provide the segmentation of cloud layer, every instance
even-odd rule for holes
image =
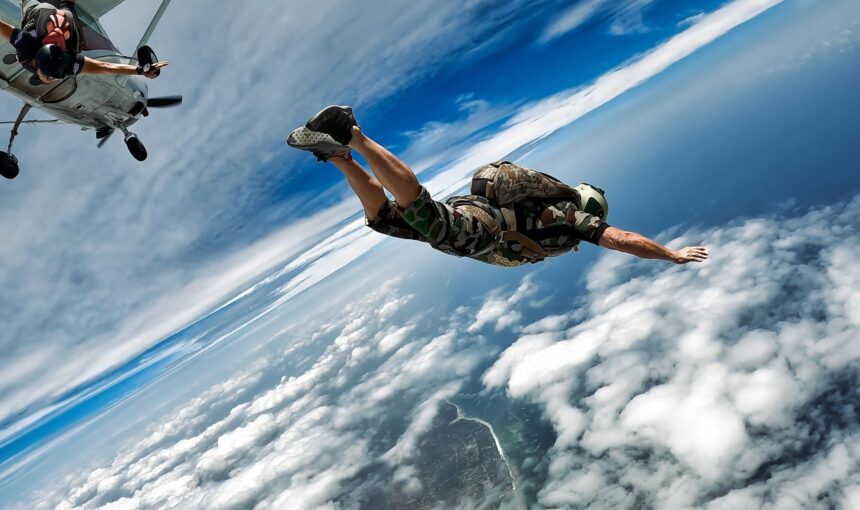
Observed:
[[[94,470],[66,493],[39,496],[39,508],[159,508],[325,508],[337,499],[350,509],[378,498],[406,498],[422,485],[412,464],[421,439],[433,424],[442,403],[454,394],[488,351],[480,339],[459,337],[453,329],[434,331],[430,317],[405,320],[400,312],[415,296],[398,292],[398,282],[392,282],[342,310],[332,322],[309,321],[290,332],[292,346],[276,358],[262,362],[197,397],[147,434],[145,439],[121,452],[110,465]],[[321,343],[329,347],[298,375],[276,379],[273,387],[261,383],[275,373],[284,372],[310,346]]]
[[[356,301],[332,321],[307,323],[290,330],[289,348],[194,399],[101,468],[68,479],[65,486],[38,496],[39,508],[185,508],[206,503],[207,508],[361,508],[386,497],[412,497],[441,489],[417,477],[429,432],[443,402],[463,392],[464,384],[480,373],[486,390],[503,391],[513,402],[525,400],[541,409],[557,438],[545,455],[547,468],[530,508],[784,508],[807,508],[820,502],[850,509],[860,487],[860,430],[857,426],[860,314],[859,247],[860,196],[795,217],[756,218],[703,232],[689,231],[670,241],[673,246],[699,241],[711,247],[713,257],[703,265],[678,267],[607,253],[586,275],[587,294],[568,311],[527,322],[511,311],[532,316],[543,285],[540,273],[527,275],[518,287],[454,309],[429,307],[395,281]],[[266,384],[273,374],[286,372],[307,347],[322,343],[328,347],[297,373]],[[518,339],[501,353],[486,343],[479,331],[519,330]],[[466,509],[480,501],[465,497],[457,505]]]
[[[489,388],[504,388],[509,397],[538,403],[557,432],[557,440],[550,453],[549,480],[540,493],[540,502],[548,507],[633,508],[643,505],[659,508],[807,508],[820,504],[849,507],[860,482],[860,439],[858,393],[860,349],[860,262],[860,199],[813,211],[797,219],[754,219],[722,229],[688,234],[671,242],[675,246],[696,241],[711,247],[712,259],[700,267],[664,268],[614,255],[605,256],[588,275],[589,297],[581,303],[585,316],[574,310],[566,319],[575,325],[563,330],[551,327],[565,318],[545,319],[524,329],[529,332],[506,350],[483,378]]]
[[[625,0],[621,1],[599,0],[582,0],[559,14],[544,30],[538,40],[539,44],[546,44],[570,32],[574,31],[597,16],[609,18],[609,34],[620,35],[647,30],[642,18],[644,11],[654,4],[654,0]]]

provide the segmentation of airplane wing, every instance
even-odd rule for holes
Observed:
[[[124,2],[126,0],[76,0],[77,6],[91,16],[97,20]],[[158,25],[163,15],[171,0],[162,0],[160,5],[137,47],[138,48],[146,44]]]
[[[95,18],[98,19],[125,1],[126,0],[77,0],[76,4],[89,14]]]

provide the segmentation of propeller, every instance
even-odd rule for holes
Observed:
[[[147,108],[165,108],[177,106],[182,104],[183,97],[180,95],[173,96],[168,96],[152,98],[149,98],[147,102]]]

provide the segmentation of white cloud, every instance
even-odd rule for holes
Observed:
[[[413,414],[409,425],[396,444],[383,455],[382,459],[394,466],[400,465],[414,456],[418,447],[418,442],[423,434],[429,430],[438,413],[440,403],[445,401],[455,395],[459,389],[459,384],[451,383],[434,393],[431,397],[420,404]]]
[[[495,331],[499,331],[519,322],[522,317],[519,309],[527,307],[529,303],[523,302],[535,296],[537,290],[530,277],[526,277],[512,294],[506,297],[501,297],[499,290],[491,293],[476,314],[474,322],[468,327],[467,331],[473,333],[478,331],[488,324],[494,324]]]
[[[687,17],[682,20],[678,23],[678,26],[686,28],[687,27],[695,24],[705,17],[706,13],[704,12],[699,12],[699,13]]]
[[[590,291],[563,316],[557,314],[512,328],[530,331],[501,354],[465,332],[486,301],[456,310],[451,323],[432,319],[442,310],[423,309],[404,325],[393,324],[394,315],[379,311],[408,305],[400,281],[381,286],[332,316],[305,321],[290,333],[328,344],[315,362],[300,374],[261,385],[294,351],[260,362],[180,408],[142,439],[128,445],[106,465],[39,496],[43,508],[65,499],[60,508],[171,507],[280,508],[289,503],[298,508],[360,505],[362,496],[395,486],[407,498],[430,488],[421,476],[422,441],[439,412],[437,404],[455,394],[476,369],[495,359],[482,381],[490,388],[505,388],[510,397],[527,399],[541,407],[558,437],[548,454],[547,481],[538,495],[543,507],[630,507],[644,502],[657,508],[807,507],[818,501],[851,501],[860,482],[860,435],[856,430],[857,333],[851,307],[857,292],[849,276],[857,273],[859,197],[794,218],[759,218],[702,233],[683,233],[672,245],[698,241],[713,248],[706,264],[682,267],[625,256],[613,266],[628,275],[626,282],[588,279]],[[535,274],[496,299],[516,303],[540,290]],[[392,335],[406,336],[387,349],[373,349]]]
[[[760,218],[676,240],[672,244],[698,242],[711,247],[712,259],[698,267],[671,267],[629,258],[596,265],[591,274],[613,267],[627,275],[626,283],[588,277],[587,316],[564,333],[557,330],[558,317],[546,322],[548,328],[544,334],[534,327],[502,354],[483,377],[488,388],[504,387],[510,397],[527,399],[540,405],[559,436],[550,454],[549,478],[539,497],[546,506],[627,507],[636,499],[658,508],[739,508],[807,508],[819,501],[846,501],[853,497],[852,487],[860,481],[860,435],[856,427],[857,406],[854,396],[858,373],[860,324],[856,320],[857,288],[849,274],[859,274],[860,195],[849,202],[815,210],[796,218]]]
[[[643,20],[643,12],[654,3],[654,0],[629,0],[617,9],[609,29],[610,33],[617,36],[633,33],[640,33],[648,30]]]
[[[545,28],[538,41],[545,44],[567,33],[576,29],[586,22],[599,12],[607,2],[607,0],[583,0],[560,14],[552,23]]]
[[[108,464],[68,480],[68,485],[36,495],[35,508],[180,508],[280,508],[315,509],[340,501],[353,508],[361,499],[364,490],[381,489],[375,476],[365,480],[358,475],[363,471],[399,481],[396,487],[407,495],[421,489],[421,471],[410,464],[424,436],[436,419],[440,403],[455,394],[463,381],[483,359],[495,353],[476,338],[465,338],[449,330],[437,334],[415,325],[403,326],[393,334],[408,336],[387,350],[367,349],[392,336],[392,313],[373,313],[402,305],[408,301],[395,281],[379,287],[335,314],[328,323],[323,316],[304,321],[292,333],[299,336],[328,331],[313,338],[314,343],[329,341],[325,350],[304,373],[265,384],[267,374],[278,373],[287,360],[300,354],[291,348],[279,357],[261,361],[176,410],[142,439],[128,444]],[[355,361],[356,352],[363,352],[360,362]]]
[[[569,319],[564,315],[554,315],[545,317],[523,328],[523,333],[534,333],[544,331],[557,331],[563,329]]]
[[[412,169],[419,174],[425,170],[443,167],[451,162],[449,158],[466,150],[473,142],[475,137],[489,126],[509,116],[516,111],[515,105],[493,104],[469,95],[457,98],[457,105],[465,117],[449,122],[429,121],[417,130],[406,132],[410,144],[402,151],[398,151],[398,157],[409,162]]]
[[[582,0],[561,13],[545,28],[537,42],[541,44],[546,44],[564,35],[577,29],[585,23],[599,15],[609,18],[609,33],[618,36],[647,30],[642,18],[644,12],[652,5],[654,0],[624,0],[620,1],[598,0]]]

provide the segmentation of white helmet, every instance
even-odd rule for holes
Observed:
[[[609,208],[605,196],[604,190],[586,183],[583,183],[573,188],[579,193],[581,201],[581,210],[587,213],[600,218],[605,222],[608,216]]]

